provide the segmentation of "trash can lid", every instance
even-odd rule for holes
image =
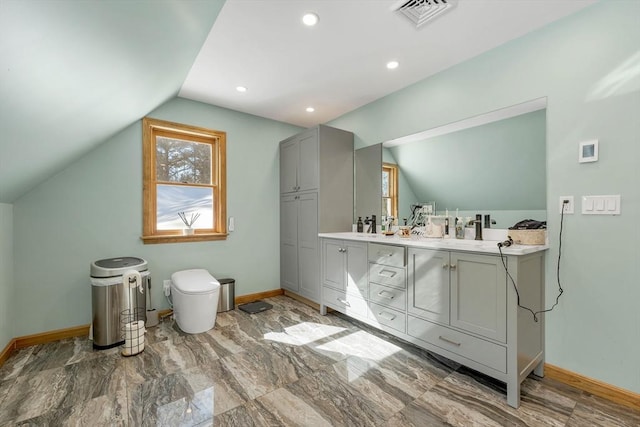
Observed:
[[[90,272],[91,277],[101,278],[119,276],[129,270],[135,270],[140,272],[148,270],[147,262],[144,259],[136,257],[117,257],[119,258],[114,258],[98,260],[91,263]]]

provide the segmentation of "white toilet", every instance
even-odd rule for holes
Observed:
[[[171,294],[173,303],[174,317],[178,326],[182,331],[193,334],[208,331],[214,327],[216,318],[220,288],[219,282],[205,269],[193,269],[174,272],[171,277]]]

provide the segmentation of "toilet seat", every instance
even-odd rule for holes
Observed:
[[[185,294],[190,295],[206,294],[220,288],[220,284],[206,269],[192,269],[190,270],[184,270],[172,274],[171,279],[175,289]]]

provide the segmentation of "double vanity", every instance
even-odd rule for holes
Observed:
[[[546,246],[513,246],[502,249],[502,258],[496,241],[484,241],[391,236],[346,232],[342,233],[320,233],[321,265],[321,310],[324,315],[328,307],[399,337],[420,347],[448,358],[506,383],[508,404],[518,408],[520,401],[520,383],[532,372],[542,377],[544,362],[544,315],[538,314],[536,322],[531,312],[518,307],[518,295],[520,304],[538,312],[544,306],[544,275]]]
[[[354,150],[354,135],[350,132],[320,125],[280,142],[280,272],[282,289],[319,305],[323,315],[328,307],[392,334],[427,350],[441,355],[506,383],[508,404],[516,408],[520,403],[520,383],[532,372],[542,376],[544,363],[544,317],[541,313],[535,321],[530,311],[518,307],[518,303],[534,311],[542,310],[544,303],[545,246],[511,246],[503,249],[504,258],[500,256],[497,241],[437,239],[343,232],[352,228],[353,220],[363,213],[380,215],[383,157],[395,154],[379,145]],[[470,186],[474,191],[461,194],[462,200],[447,200],[445,195],[426,195],[401,193],[402,206],[407,209],[414,198],[429,200],[431,196],[454,206],[466,206],[480,196],[485,206],[491,192],[478,192],[477,188],[500,188],[499,197],[504,203],[523,197],[529,202],[538,192],[544,202],[544,191],[522,191],[521,185],[514,186],[514,194],[505,192],[504,187],[485,184]],[[493,217],[510,209],[516,219],[539,217],[531,208],[509,205],[491,213]],[[434,156],[403,155],[396,151],[395,156],[420,160],[418,169],[427,171],[424,162]],[[406,189],[409,182],[400,175],[400,188]],[[498,219],[501,224],[513,224],[514,218]],[[399,218],[409,217],[399,209]],[[459,164],[457,170],[466,170],[465,165]],[[412,169],[406,163],[400,170]],[[432,181],[440,176],[436,175],[425,180]],[[545,176],[536,173],[526,175]]]

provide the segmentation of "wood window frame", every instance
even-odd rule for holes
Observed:
[[[145,117],[142,121],[143,133],[143,232],[141,239],[146,244],[226,240],[228,235],[226,225],[226,132]],[[213,217],[213,229],[196,229],[193,235],[184,235],[181,230],[157,230],[157,186],[162,184],[179,185],[182,183],[158,181],[156,171],[156,136],[162,136],[200,143],[208,143],[212,145],[211,158],[211,185],[197,184],[184,184],[190,186],[212,188],[214,203]]]
[[[383,202],[387,199],[391,199],[391,216],[398,220],[398,165],[390,163],[383,163],[382,169],[382,173],[387,172],[389,175],[389,197],[382,196]],[[387,206],[384,203],[383,206]]]

